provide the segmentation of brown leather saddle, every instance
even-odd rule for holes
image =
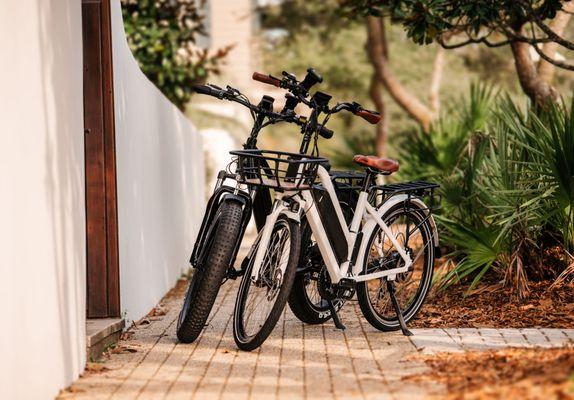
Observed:
[[[398,161],[392,159],[379,157],[371,155],[356,155],[353,157],[353,161],[358,164],[363,166],[372,168],[388,174],[394,173],[399,170],[399,165]]]

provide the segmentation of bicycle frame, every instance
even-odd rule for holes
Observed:
[[[333,203],[339,224],[344,234],[350,258],[341,263],[338,262],[322,222],[314,199],[310,191],[292,192],[276,192],[273,210],[268,216],[264,228],[260,233],[259,244],[255,256],[253,268],[251,272],[251,279],[258,281],[259,273],[275,223],[281,214],[296,221],[300,221],[300,213],[304,211],[328,271],[332,283],[337,284],[343,279],[359,282],[386,277],[390,280],[394,280],[396,275],[408,271],[412,263],[410,256],[396,239],[381,217],[388,208],[385,204],[396,204],[392,197],[378,209],[368,203],[368,193],[365,189],[361,190],[350,227],[346,223],[336,195],[334,186],[326,169],[319,165],[317,176]],[[365,250],[372,231],[376,225],[380,226],[391,242],[404,262],[404,266],[362,275]],[[299,204],[299,211],[293,211],[292,205],[285,201],[286,198]],[[361,229],[361,222],[365,222]]]

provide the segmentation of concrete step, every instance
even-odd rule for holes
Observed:
[[[93,361],[98,360],[106,350],[118,342],[123,329],[125,325],[125,321],[120,318],[103,318],[99,319],[87,319],[86,326],[86,338],[87,356],[88,360]]]

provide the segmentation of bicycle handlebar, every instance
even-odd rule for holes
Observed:
[[[305,77],[302,82],[298,82],[293,74],[283,72],[284,79],[279,79],[270,75],[265,75],[257,72],[253,73],[252,78],[260,82],[286,89],[291,93],[287,95],[287,101],[283,110],[279,113],[251,104],[238,90],[228,86],[224,89],[212,84],[204,85],[194,84],[193,89],[196,93],[236,102],[243,105],[258,115],[270,118],[272,124],[280,121],[291,122],[304,127],[307,122],[306,118],[299,117],[292,111],[301,101],[313,109],[331,114],[346,110],[362,118],[372,124],[378,123],[382,117],[377,112],[366,110],[358,103],[339,103],[331,109],[327,108],[327,103],[331,96],[317,92],[310,101],[305,98],[309,95],[309,89],[316,84],[322,82],[322,77],[314,69],[309,68]],[[307,125],[306,132],[314,131],[323,138],[330,139],[335,133],[321,124],[314,122],[314,127]],[[323,101],[315,98],[320,94]]]
[[[225,92],[221,89],[216,88],[210,85],[208,85],[194,84],[192,87],[193,91],[194,91],[199,94],[209,95],[215,97],[222,98]]]
[[[362,118],[368,122],[372,124],[377,124],[381,119],[379,112],[363,109],[361,105],[355,102],[352,103],[339,103],[331,109],[331,113],[337,113],[344,110],[349,111],[358,116]]]
[[[281,86],[281,80],[270,75],[266,75],[258,72],[254,72],[252,76],[252,79],[257,81],[279,87]]]
[[[354,113],[355,115],[359,116],[371,124],[377,124],[381,119],[380,113],[363,109],[362,109]]]

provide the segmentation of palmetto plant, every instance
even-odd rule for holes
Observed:
[[[478,132],[483,131],[490,116],[493,101],[495,97],[492,89],[484,85],[478,84],[471,84],[469,99],[463,99],[455,105],[451,106],[449,110],[432,126],[427,136],[420,131],[406,133],[400,147],[400,160],[406,164],[405,172],[413,179],[435,179],[452,175],[454,170],[464,168],[464,162],[468,161],[467,152],[473,150],[472,144],[478,144],[471,138]]]
[[[566,250],[571,250],[574,227],[573,209],[574,197],[574,102],[569,110],[562,106],[554,106],[549,109],[536,112],[532,109],[522,110],[508,98],[500,100],[492,120],[488,125],[488,145],[479,161],[474,160],[474,168],[459,170],[444,178],[444,182],[458,181],[460,187],[472,184],[471,198],[466,197],[467,212],[452,213],[452,206],[441,219],[447,243],[454,248],[453,255],[459,258],[458,266],[443,278],[443,287],[469,276],[473,277],[471,290],[492,267],[502,272],[503,282],[514,287],[519,295],[527,294],[528,273],[539,276],[549,276],[540,257],[542,251],[540,243],[547,244],[552,242],[560,245]],[[473,157],[469,151],[465,164],[471,166]],[[462,172],[462,181],[452,177]],[[453,201],[447,195],[446,202]]]

